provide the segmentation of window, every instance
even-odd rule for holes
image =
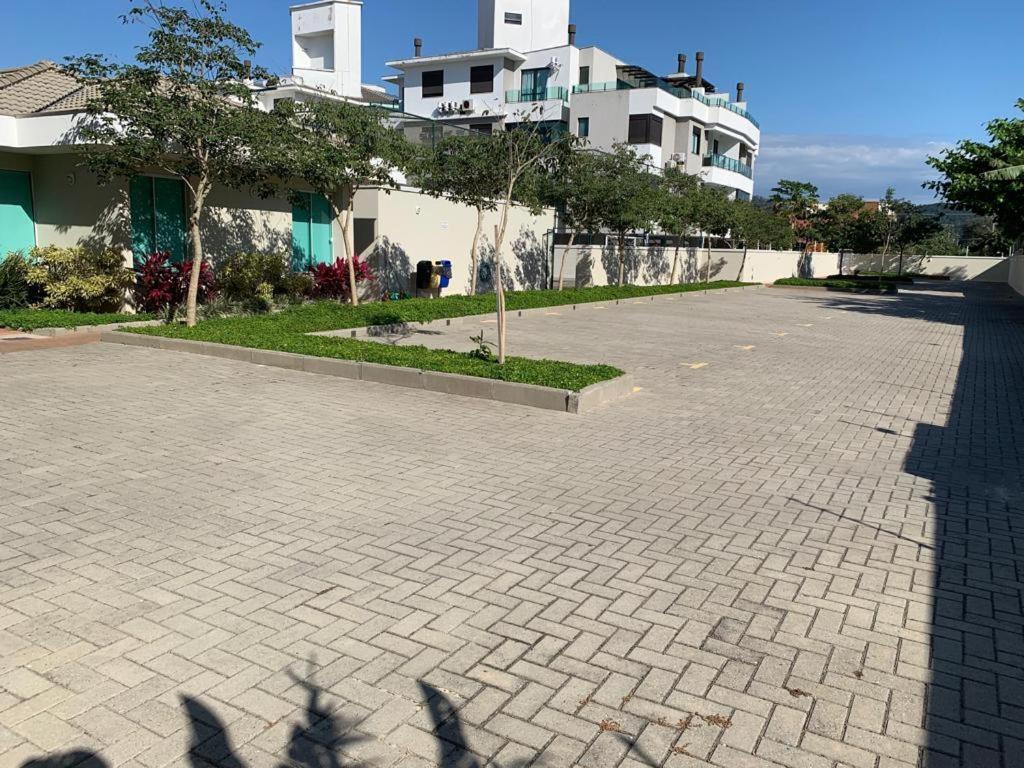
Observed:
[[[701,150],[701,130],[698,126],[692,129],[691,148],[691,152],[695,154],[700,154]]]
[[[475,66],[471,68],[470,79],[471,86],[470,93],[492,93],[494,88],[494,69],[493,65],[487,65],[485,66]]]
[[[579,85],[590,85],[590,66],[581,66],[579,72]]]
[[[578,129],[577,133],[580,138],[585,138],[589,137],[590,131],[590,117],[580,117],[578,120]]]
[[[444,70],[436,70],[422,72],[422,94],[423,98],[440,97],[444,95]]]
[[[550,69],[546,68],[523,70],[522,74],[521,89],[523,101],[540,101],[546,99],[548,81],[550,74]]]
[[[660,146],[662,141],[663,119],[654,115],[632,115],[629,120],[628,143],[633,144],[649,144]]]
[[[511,25],[517,25],[521,26],[523,23],[523,13],[517,13],[505,12],[504,17],[505,23]]]
[[[132,236],[132,248],[135,258],[141,260],[158,251],[169,254],[170,260],[180,264],[186,259],[187,229],[185,213],[186,194],[184,184],[181,180],[162,177],[136,176],[130,181],[129,196]]]
[[[712,153],[716,155],[720,154],[719,148],[719,142],[717,139],[713,141],[713,146]]]
[[[469,127],[472,131],[475,131],[484,134],[493,134],[493,123],[476,123],[474,124],[470,124]]]

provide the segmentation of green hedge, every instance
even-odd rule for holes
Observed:
[[[355,307],[334,302],[322,302],[295,307],[274,315],[222,318],[205,321],[191,329],[181,325],[129,329],[136,333],[327,357],[446,372],[567,389],[577,391],[595,383],[621,376],[623,371],[607,365],[583,365],[558,361],[509,358],[504,367],[465,353],[414,346],[397,346],[349,338],[308,336],[317,332],[487,314],[496,311],[496,297],[490,294],[470,297],[454,296],[434,300],[416,299],[395,302],[367,304]],[[645,287],[632,286],[509,293],[506,300],[509,311],[624,299],[656,295],[736,287],[744,284],[724,281],[719,283]]]
[[[895,293],[899,290],[894,283],[876,280],[868,281],[864,280],[840,279],[794,278],[784,278],[776,281],[773,285],[780,286],[813,287],[823,287],[833,291],[857,293]]]
[[[31,331],[43,328],[73,328],[150,320],[154,317],[148,314],[98,313],[83,313],[59,310],[31,309],[14,309],[10,310],[0,310],[0,326],[23,331]]]

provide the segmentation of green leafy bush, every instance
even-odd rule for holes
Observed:
[[[29,257],[30,264],[27,276],[28,283],[43,292],[42,304],[46,307],[81,312],[116,312],[123,306],[126,292],[134,283],[133,271],[125,265],[123,256],[115,250],[98,250],[75,247],[67,248],[50,246],[32,248]]]
[[[892,282],[880,281],[876,278],[869,280],[865,279],[859,280],[844,277],[823,279],[813,278],[785,278],[775,281],[774,285],[778,286],[801,287],[821,287],[835,291],[857,293],[898,293],[898,286]]]
[[[29,269],[29,262],[21,252],[11,252],[0,261],[0,309],[11,309],[27,307],[39,298],[38,293],[29,283],[28,279]]]
[[[221,292],[228,301],[245,303],[256,297],[265,298],[267,305],[276,297],[287,297],[300,286],[292,277],[288,257],[280,253],[236,253],[221,265],[218,271],[218,282]]]

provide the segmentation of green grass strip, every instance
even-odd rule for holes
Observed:
[[[38,309],[13,309],[9,310],[0,310],[0,327],[26,331],[31,331],[43,328],[72,328],[151,320],[154,316],[146,314],[92,313],[82,313],[58,310]]]
[[[779,286],[802,287],[823,287],[834,291],[858,293],[893,293],[897,291],[897,285],[883,280],[850,280],[807,278],[784,278],[775,281],[774,285]]]
[[[413,299],[395,302],[365,304],[357,307],[331,302],[307,304],[270,315],[220,318],[205,321],[190,329],[181,325],[129,329],[135,333],[332,358],[343,359],[444,372],[578,391],[593,384],[621,376],[623,371],[607,365],[587,365],[558,361],[509,358],[504,366],[452,350],[435,350],[419,346],[397,346],[373,341],[306,335],[310,333],[404,323],[419,323],[442,319],[488,314],[496,311],[496,297],[492,294],[474,296],[453,296],[435,300]],[[643,287],[635,286],[616,286],[558,291],[532,291],[506,294],[509,311],[626,299],[743,286],[743,283],[721,281],[717,283]]]

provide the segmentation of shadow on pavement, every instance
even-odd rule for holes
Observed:
[[[962,325],[962,354],[945,424],[917,423],[904,466],[905,472],[930,480],[934,520],[933,576],[929,622],[929,649],[923,727],[926,733],[923,768],[1004,768],[1024,764],[1024,453],[1024,301],[1005,285],[964,283],[928,286],[928,294],[911,292],[886,300],[829,299],[825,303],[832,309],[919,318],[923,321]],[[891,711],[886,733],[900,737]],[[909,676],[914,677],[913,662],[900,661]]]

